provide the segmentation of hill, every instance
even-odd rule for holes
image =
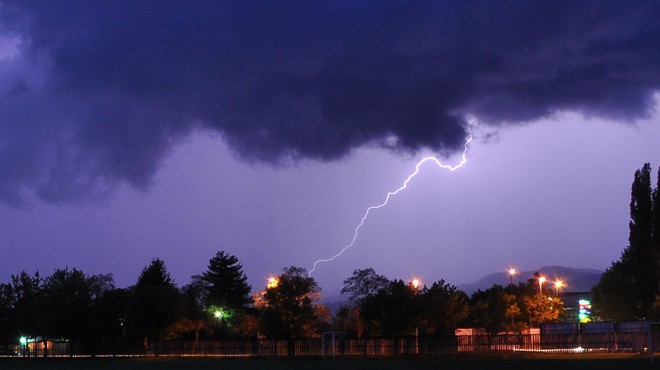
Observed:
[[[555,280],[561,280],[565,285],[562,289],[563,293],[578,292],[589,292],[592,286],[598,282],[603,272],[595,269],[578,268],[574,268],[559,266],[546,266],[536,270],[518,272],[512,281],[516,284],[525,281],[533,277],[535,272],[539,272],[548,279],[549,284],[553,284]],[[469,295],[480,289],[484,290],[489,288],[496,284],[505,286],[509,284],[510,280],[508,272],[504,271],[487,275],[471,283],[461,284],[455,286]],[[336,313],[342,304],[347,304],[346,298],[337,292],[333,292],[322,299],[322,303],[328,306],[331,312]]]
[[[546,266],[536,270],[519,272],[515,275],[513,280],[514,284],[526,281],[534,276],[534,273],[539,272],[548,279],[550,283],[560,279],[565,285],[561,290],[565,292],[588,292],[599,280],[603,272],[595,269],[574,268],[559,266]],[[504,271],[487,275],[471,283],[461,284],[457,285],[458,288],[470,295],[477,290],[484,290],[496,284],[507,286],[510,282],[510,278],[508,272]]]

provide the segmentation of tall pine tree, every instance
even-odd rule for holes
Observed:
[[[654,243],[655,271],[655,287],[656,291],[655,300],[653,306],[652,317],[656,320],[660,319],[660,167],[657,176],[657,184],[652,194],[653,204],[653,222],[652,231]]]
[[[218,251],[214,257],[210,259],[207,270],[200,276],[193,277],[196,281],[201,281],[206,291],[206,304],[210,306],[219,306],[227,309],[240,310],[251,302],[250,293],[251,287],[247,282],[247,278],[243,271],[242,266],[236,257],[223,251]]]
[[[660,252],[660,169],[659,167],[657,178],[657,183],[656,187],[653,191],[652,195],[653,203],[653,223],[652,230],[654,241],[654,245],[656,256],[656,260],[659,264],[658,267],[660,267],[660,259],[658,255]],[[660,273],[660,271],[657,272]]]
[[[629,225],[630,232],[628,249],[624,256],[624,260],[631,268],[633,283],[638,295],[638,300],[636,304],[636,313],[639,318],[646,318],[653,305],[657,291],[656,274],[656,266],[653,229],[653,206],[651,182],[651,166],[647,162],[640,170],[636,171],[631,193],[630,214],[631,219]]]
[[[609,269],[604,273],[599,282],[592,291],[595,308],[602,318],[616,320],[645,319],[658,319],[657,314],[656,301],[660,295],[660,281],[659,277],[660,267],[660,200],[659,188],[652,189],[650,164],[646,163],[642,168],[636,171],[631,191],[629,234],[629,245],[625,248],[619,261],[615,261]]]
[[[171,333],[173,324],[181,317],[182,311],[181,295],[162,260],[154,258],[149,265],[142,270],[135,285],[129,288],[130,294],[127,306],[127,322],[129,331],[137,338],[146,338],[152,341],[158,341],[167,338]]]

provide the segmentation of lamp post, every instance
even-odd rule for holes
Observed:
[[[25,358],[26,354],[26,352],[29,358],[29,352],[26,351],[27,347],[27,338],[26,336],[22,336],[19,338],[19,342],[20,344],[22,349],[22,353]]]
[[[213,316],[215,317],[216,321],[216,327],[219,326],[220,323],[224,317],[225,316],[224,313],[221,308],[216,308],[213,312]]]
[[[508,271],[510,279],[510,287],[509,285],[510,290],[510,294],[513,294],[513,279],[514,275],[518,272],[513,268],[510,268]],[[513,330],[514,322],[514,316],[512,313],[511,318],[511,323],[512,329],[510,330]]]
[[[556,296],[559,297],[559,292],[561,287],[562,288],[564,284],[562,281],[558,280],[559,281],[555,281],[555,282]]]
[[[420,280],[416,278],[413,278],[410,283],[414,290],[415,295],[416,294],[418,293],[418,289],[421,284]],[[415,331],[415,351],[417,355],[419,352],[419,332],[418,327],[416,324]]]
[[[539,282],[539,291],[542,296],[542,288],[543,284],[546,280],[546,278],[542,276],[541,276],[538,278]]]

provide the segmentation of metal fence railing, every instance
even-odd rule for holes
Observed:
[[[569,352],[646,352],[650,342],[649,333],[601,333],[599,334],[525,334],[469,335],[434,337],[376,338],[323,337],[304,339],[274,340],[270,339],[210,341],[163,341],[155,343],[117,340],[73,341],[29,340],[26,344],[14,343],[0,343],[1,356],[42,357],[111,356],[212,356],[235,357],[261,357],[360,356],[364,357],[377,356],[381,357],[394,356],[443,356],[470,353],[520,351],[568,353]],[[660,332],[653,332],[654,343],[660,343]]]

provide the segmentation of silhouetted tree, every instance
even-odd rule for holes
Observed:
[[[421,311],[420,325],[424,333],[431,335],[453,335],[460,322],[468,316],[469,312],[468,298],[466,294],[458,289],[454,286],[448,284],[443,280],[439,280],[431,285],[431,287],[425,287],[421,292]]]
[[[0,342],[7,342],[15,340],[18,335],[16,332],[13,314],[13,307],[15,303],[15,297],[11,284],[2,283],[0,286]]]
[[[657,268],[660,261],[656,260],[655,245],[653,231],[653,201],[651,185],[651,169],[650,164],[646,163],[641,170],[636,171],[631,193],[629,233],[629,245],[628,250],[622,257],[624,262],[632,267],[633,282],[638,295],[637,310],[638,318],[648,317],[648,313],[655,301],[655,297],[658,292]]]
[[[336,316],[335,327],[351,330],[356,330],[359,336],[362,329],[369,336],[443,335],[449,333],[453,334],[454,330],[468,314],[468,297],[454,286],[448,284],[443,280],[437,281],[429,287],[416,287],[401,280],[389,281],[369,268],[362,270],[356,270],[351,277],[345,280],[342,293],[351,296],[352,305],[343,307]]]
[[[334,315],[332,324],[333,330],[346,332],[349,337],[355,337],[353,336],[362,337],[362,326],[360,312],[360,308],[355,303],[350,305],[342,305]]]
[[[382,336],[409,336],[415,334],[415,329],[419,323],[419,316],[422,311],[421,302],[417,289],[399,279],[390,281],[387,287],[380,289],[377,293],[370,297],[363,300],[361,306],[361,312],[365,325],[364,329],[367,335]]]
[[[87,337],[91,332],[94,305],[94,301],[106,291],[114,287],[111,275],[101,275],[89,276],[84,274],[80,269],[56,269],[53,274],[46,278],[43,287],[43,304],[42,308],[45,316],[45,334],[51,338],[64,338],[73,341]]]
[[[130,297],[127,309],[127,324],[132,333],[139,338],[144,338],[150,341],[158,341],[167,338],[173,334],[173,326],[181,316],[181,296],[163,261],[155,258],[149,265],[143,269],[135,285],[130,288]]]
[[[205,288],[201,281],[193,279],[192,282],[186,285],[181,289],[182,301],[182,315],[174,326],[174,331],[186,339],[193,339],[196,344],[202,335],[212,332],[209,325],[210,315],[206,308],[204,300],[205,294],[204,295]]]
[[[484,328],[489,334],[496,334],[504,330],[510,320],[506,313],[510,311],[512,305],[516,304],[514,295],[507,293],[506,289],[499,285],[495,285],[483,291],[479,290],[472,295],[470,299],[470,320],[473,326],[480,328]]]
[[[653,216],[652,224],[653,222],[652,231],[654,244],[655,256],[656,261],[660,261],[660,166],[657,175],[657,183],[655,188],[652,193],[653,212]],[[655,270],[657,275],[660,274],[660,271]],[[658,264],[656,264],[656,268],[660,268]],[[656,280],[659,277],[656,275]]]
[[[319,321],[318,312],[315,308],[314,302],[320,298],[320,289],[316,281],[307,274],[306,269],[292,266],[284,269],[283,273],[277,277],[277,282],[266,289],[263,296],[262,312],[260,326],[266,336],[274,338],[298,338],[311,337],[316,331]]]
[[[358,269],[354,271],[352,276],[344,280],[344,285],[341,291],[342,294],[347,296],[352,302],[358,302],[371,297],[377,293],[380,290],[387,287],[390,281],[384,276],[376,273],[373,268],[367,268],[365,269]]]
[[[650,164],[646,163],[643,167],[635,172],[631,192],[629,234],[629,244],[624,250],[619,261],[615,261],[606,271],[599,282],[592,290],[595,311],[598,316],[604,319],[628,320],[633,319],[658,319],[658,302],[660,303],[660,222],[660,197],[658,188],[652,189]]]
[[[638,300],[635,287],[629,267],[621,261],[615,261],[603,274],[598,282],[592,289],[592,298],[594,310],[594,314],[598,319],[620,321],[629,320],[638,316],[635,302]]]
[[[129,290],[120,288],[113,288],[105,291],[98,297],[93,302],[94,307],[93,312],[93,316],[94,330],[91,336],[97,338],[109,340],[116,340],[123,339],[126,334],[126,312],[129,299]]]
[[[207,269],[202,275],[193,276],[193,282],[201,289],[195,290],[201,294],[202,306],[215,323],[216,335],[223,336],[237,332],[234,327],[244,315],[246,308],[251,302],[250,292],[251,288],[243,271],[242,266],[236,257],[220,250],[209,262]]]
[[[35,336],[43,334],[44,311],[42,289],[43,280],[37,271],[32,277],[27,272],[23,271],[17,275],[12,275],[11,280],[12,298],[13,302],[11,311],[11,315],[16,334],[21,335]]]
[[[251,302],[250,293],[251,287],[247,282],[247,278],[243,271],[242,265],[238,262],[238,258],[223,251],[219,251],[214,257],[210,259],[207,269],[202,275],[195,279],[202,281],[206,290],[206,304],[224,307],[229,309],[240,310]]]
[[[654,257],[656,262],[655,267],[655,286],[656,292],[654,301],[648,318],[655,320],[660,320],[660,166],[657,175],[657,184],[652,194],[653,204],[653,225],[652,230],[654,245]]]
[[[373,297],[379,291],[385,288],[389,285],[389,281],[385,276],[377,274],[372,267],[364,269],[358,269],[354,271],[352,276],[344,280],[344,285],[341,291],[342,294],[348,297],[351,304],[350,308],[347,307],[342,313],[345,317],[337,324],[346,325],[354,325],[353,327],[344,329],[354,330],[359,338],[362,336],[364,322],[361,317],[361,313],[362,307],[365,301]]]

